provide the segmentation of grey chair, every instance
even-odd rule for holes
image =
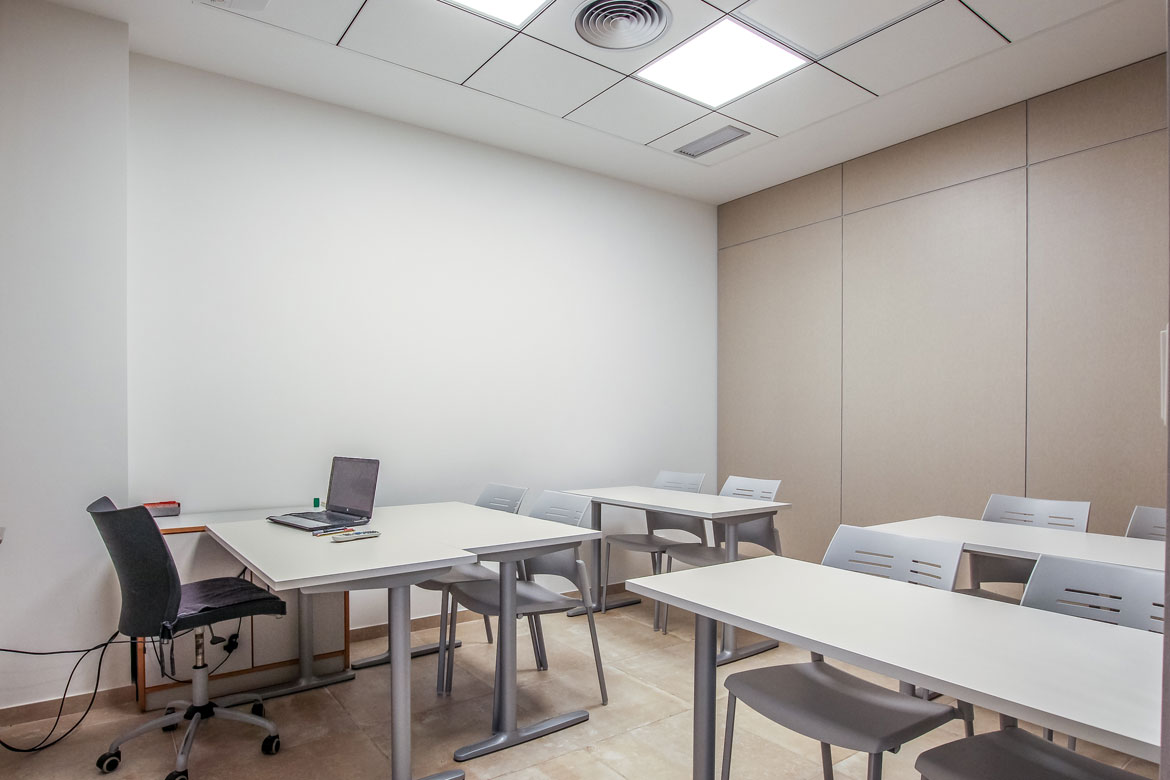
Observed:
[[[668,548],[684,543],[684,541],[660,535],[660,531],[675,530],[684,532],[700,539],[703,545],[707,545],[708,537],[705,521],[701,518],[679,514],[647,510],[645,514],[647,533],[612,534],[605,537],[604,563],[602,581],[602,612],[606,611],[609,571],[613,545],[650,554],[653,574],[660,574],[662,570],[662,557]],[[704,473],[691,473],[660,471],[654,481],[652,487],[695,493],[700,491],[705,477]],[[654,617],[654,630],[660,627],[660,606],[656,601]]]
[[[980,519],[988,521],[1079,532],[1086,532],[1090,510],[1090,502],[1052,500],[992,494]],[[1011,603],[1018,603],[1017,599],[982,588],[983,582],[1024,584],[1028,582],[1034,562],[1029,560],[978,553],[969,553],[971,587],[958,591],[969,595]]]
[[[268,732],[261,745],[262,753],[270,755],[279,752],[280,741],[276,725],[264,717],[263,701],[257,694],[240,694],[211,701],[208,692],[210,671],[204,660],[204,632],[208,626],[223,621],[258,615],[285,615],[287,605],[278,597],[239,577],[222,577],[181,584],[172,556],[153,517],[145,507],[118,508],[105,496],[87,507],[107,548],[117,575],[122,598],[118,632],[131,637],[159,637],[166,639],[194,630],[195,656],[191,683],[192,701],[178,700],[168,703],[166,713],[116,737],[96,762],[103,774],[117,769],[121,762],[121,746],[129,740],[158,729],[171,730],[184,720],[190,721],[175,761],[175,769],[165,780],[187,780],[189,757],[200,722],[215,717],[256,726]],[[227,708],[251,702],[251,713],[238,712]]]
[[[824,777],[833,780],[831,745],[868,753],[868,780],[880,780],[883,752],[898,750],[901,745],[959,717],[965,721],[968,735],[973,733],[973,708],[960,702],[957,708],[926,700],[905,691],[913,687],[903,684],[899,692],[871,683],[828,664],[820,654],[812,653],[812,661],[763,668],[731,674],[724,683],[729,693],[722,777],[727,780],[730,776],[735,710],[738,700],[784,727],[820,742]],[[824,557],[822,564],[890,579],[947,590],[953,589],[962,547],[960,543],[912,538],[853,526],[839,526]]]
[[[585,563],[576,557],[577,549],[565,549],[525,559],[524,570],[517,582],[515,615],[504,616],[500,614],[500,589],[498,577],[493,571],[493,579],[451,584],[450,591],[457,603],[479,614],[497,617],[502,620],[562,612],[584,606],[589,628],[598,681],[603,705],[609,703],[593,613],[589,604],[590,584]],[[592,503],[590,497],[545,490],[528,513],[532,517],[578,526],[584,522]],[[556,576],[573,584],[579,593],[579,597],[569,597],[553,591],[531,580],[536,575]],[[450,619],[450,647],[447,657],[446,682],[449,687],[453,676],[454,647],[456,620]],[[547,657],[538,658],[538,668],[548,669]],[[497,655],[496,688],[499,691],[499,659]],[[540,645],[543,654],[543,641]]]
[[[1142,506],[1136,506],[1131,516],[1125,535],[1127,537],[1162,541],[1166,541],[1166,509]]]
[[[1139,780],[1140,776],[1096,761],[1066,749],[1012,726],[1001,730],[954,741],[925,751],[916,759],[915,768],[924,780]]]
[[[714,546],[707,545],[705,537],[702,543],[688,543],[673,545],[666,550],[668,572],[672,571],[675,560],[697,567],[713,565],[726,562],[726,529],[722,523],[714,522],[713,527]],[[781,543],[772,514],[745,520],[737,525],[738,542],[755,544],[776,555],[781,555]],[[782,481],[733,476],[728,477],[718,495],[765,501],[773,501]],[[663,605],[662,629],[665,634],[668,627],[669,605]]]

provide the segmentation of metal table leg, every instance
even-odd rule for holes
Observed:
[[[353,669],[363,669],[390,663],[391,655],[388,641],[388,650],[382,653],[355,661],[350,664]],[[439,648],[438,643],[432,643],[410,648],[410,657],[414,658],[437,653]],[[388,619],[387,623],[388,631],[391,624],[389,614],[391,610],[388,590]],[[462,643],[458,639],[453,646],[460,647]]]
[[[765,640],[743,647],[738,647],[736,640],[736,628],[729,624],[723,624],[722,646],[716,657],[716,665],[722,665],[755,655],[777,647],[779,643],[775,640]],[[727,523],[725,527],[725,540],[727,561],[731,562],[738,559],[738,526],[734,523]]]
[[[711,619],[696,614],[694,678],[693,765],[693,780],[714,780],[715,774],[716,674],[716,645],[717,623]]]
[[[592,592],[591,597],[592,611],[597,612],[601,610],[600,597],[602,585],[602,540],[598,538],[590,542],[592,554]],[[607,599],[606,606],[607,610],[629,606],[641,603],[641,598],[631,595]],[[591,503],[590,514],[591,529],[601,531],[601,504],[595,500]],[[586,614],[584,608],[579,607],[565,613],[570,617],[574,617]]]
[[[298,642],[299,672],[298,679],[288,683],[284,683],[257,691],[262,697],[269,698],[286,695],[354,679],[355,673],[350,669],[325,675],[317,675],[314,671],[314,604],[312,596],[298,589]]]
[[[493,735],[487,739],[457,749],[454,754],[455,761],[465,761],[532,740],[588,720],[589,712],[581,710],[564,714],[524,727],[517,727],[517,668],[516,597],[517,565],[515,561],[501,561],[499,571],[500,593],[500,618],[498,622],[496,686],[493,711]]]

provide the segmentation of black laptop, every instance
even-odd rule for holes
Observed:
[[[368,523],[372,514],[379,466],[379,460],[342,457],[333,457],[325,511],[295,513],[268,517],[270,521],[309,531],[357,526]]]

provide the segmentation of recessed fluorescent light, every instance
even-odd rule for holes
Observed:
[[[549,4],[550,0],[446,0],[451,4],[504,23],[518,29],[522,27],[540,11]]]
[[[714,108],[722,105],[805,64],[807,60],[730,18],[726,18],[678,47],[635,74],[640,78]]]

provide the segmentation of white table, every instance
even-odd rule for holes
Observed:
[[[601,506],[607,505],[693,516],[723,524],[726,530],[725,547],[728,562],[738,559],[738,525],[762,517],[773,516],[781,509],[790,508],[790,503],[772,502],[640,486],[581,489],[566,491],[592,498],[591,525],[593,529],[601,531]],[[734,625],[724,625],[723,644],[716,662],[723,664],[763,652],[776,646],[774,641],[759,642],[743,647],[737,647]],[[601,542],[600,537],[593,545],[594,592],[593,597],[594,610],[600,610],[599,596],[601,584]],[[606,603],[606,610],[639,603],[635,596]]]
[[[1084,533],[946,516],[933,516],[871,526],[877,530],[922,538],[962,542],[965,551],[1036,560],[1042,554],[1111,563],[1149,569],[1164,570],[1165,542],[1094,533]]]
[[[729,622],[770,637],[1020,719],[1024,719],[1152,761],[1159,761],[1160,749],[1162,639],[1160,635],[904,583],[773,555],[724,565],[636,579],[627,584],[632,591],[696,612],[694,759],[693,778],[707,780],[715,777],[715,621]]]

